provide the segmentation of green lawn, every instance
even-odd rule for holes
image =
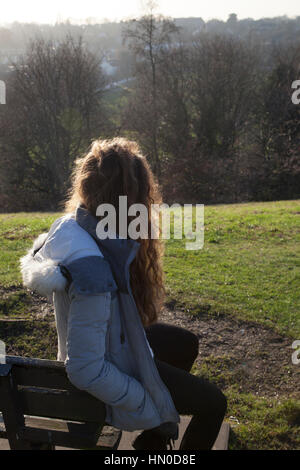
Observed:
[[[203,249],[198,251],[186,251],[184,240],[169,240],[166,244],[165,266],[168,301],[192,315],[204,313],[214,316],[224,314],[270,327],[286,337],[300,340],[300,201],[282,201],[278,202],[211,206],[205,207],[205,241]],[[298,399],[282,396],[273,399],[240,392],[238,385],[226,384],[225,392],[229,400],[228,418],[233,415],[237,422],[231,421],[233,429],[230,442],[231,449],[293,449],[300,448],[300,405]],[[16,317],[28,315],[28,293],[22,289],[18,261],[37,235],[48,230],[51,224],[60,214],[54,213],[21,213],[17,214],[0,214],[0,296],[0,316]],[[33,351],[35,356],[55,358],[55,332],[52,325],[47,338],[47,323],[42,320],[37,327],[30,317],[27,324],[14,329],[13,324],[0,325],[0,336],[8,343],[13,342],[18,352],[28,355]],[[222,371],[215,371],[214,364],[203,363],[202,370],[193,369],[195,374],[201,373],[214,380],[222,376]]]
[[[280,202],[209,206],[205,208],[205,238],[203,250],[187,251],[183,240],[170,240],[166,246],[165,267],[169,297],[175,300],[192,313],[208,311],[214,314],[219,312],[234,315],[245,320],[255,321],[271,327],[282,333],[300,339],[300,201],[280,201]]]
[[[43,232],[48,231],[51,224],[60,215],[55,213],[18,213],[14,214],[0,214],[0,286],[8,287],[14,285],[21,285],[21,277],[19,267],[19,258],[25,254],[27,248],[31,247],[34,238]]]
[[[300,201],[279,201],[281,202],[211,206],[205,207],[205,241],[203,250],[193,251],[185,250],[185,240],[169,240],[166,244],[165,271],[169,299],[173,299],[193,314],[204,310],[212,313],[223,312],[248,320],[260,322],[294,338],[300,338]],[[0,214],[0,285],[7,286],[20,284],[20,275],[18,267],[18,259],[32,243],[32,239],[40,233],[47,230],[58,214],[40,213]]]

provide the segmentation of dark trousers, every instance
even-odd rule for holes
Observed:
[[[185,329],[161,323],[157,323],[146,328],[147,339],[154,353],[156,365],[162,380],[169,390],[178,413],[182,415],[193,415],[190,423],[185,432],[180,445],[181,450],[211,450],[218,435],[227,407],[227,402],[225,397],[218,387],[204,379],[193,375],[189,373],[198,353],[198,340],[197,336]]]

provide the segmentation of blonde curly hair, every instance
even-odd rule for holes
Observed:
[[[164,288],[162,262],[163,245],[160,239],[151,239],[151,204],[161,204],[161,197],[159,189],[149,165],[141,152],[138,143],[119,137],[109,140],[97,140],[93,142],[87,155],[77,160],[72,179],[72,185],[65,206],[66,212],[73,212],[79,204],[83,204],[89,212],[95,215],[98,206],[105,203],[114,205],[118,219],[119,196],[127,196],[128,206],[137,203],[145,205],[148,211],[148,239],[139,239],[140,247],[137,255],[130,268],[131,282],[132,291],[144,326],[148,326],[156,322],[164,299]]]

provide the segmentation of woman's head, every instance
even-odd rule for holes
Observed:
[[[151,170],[145,158],[141,153],[137,143],[121,138],[115,138],[111,140],[95,140],[86,156],[78,160],[74,172],[70,196],[66,204],[66,212],[73,212],[79,204],[83,204],[95,216],[97,207],[103,204],[111,204],[115,207],[117,227],[119,218],[119,196],[127,196],[127,206],[137,203],[142,204],[148,209],[148,239],[139,239],[140,247],[138,254],[131,266],[131,286],[144,326],[156,322],[158,311],[162,303],[164,291],[161,261],[162,247],[160,240],[151,239],[150,223],[151,219],[151,205],[161,203],[161,197]]]

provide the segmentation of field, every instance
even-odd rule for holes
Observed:
[[[300,201],[281,201],[279,202],[210,206],[205,207],[205,241],[203,249],[198,251],[186,251],[184,240],[167,240],[164,264],[166,276],[167,302],[161,319],[189,328],[198,334],[200,341],[200,352],[192,373],[204,375],[219,384],[227,395],[229,405],[227,418],[231,424],[230,449],[300,449],[300,397],[299,392],[300,366],[292,363],[292,342],[300,337]],[[56,355],[56,333],[51,307],[46,301],[22,288],[18,264],[20,258],[38,234],[49,229],[52,222],[58,217],[57,213],[0,214],[0,338],[6,342],[8,353],[54,359]]]

